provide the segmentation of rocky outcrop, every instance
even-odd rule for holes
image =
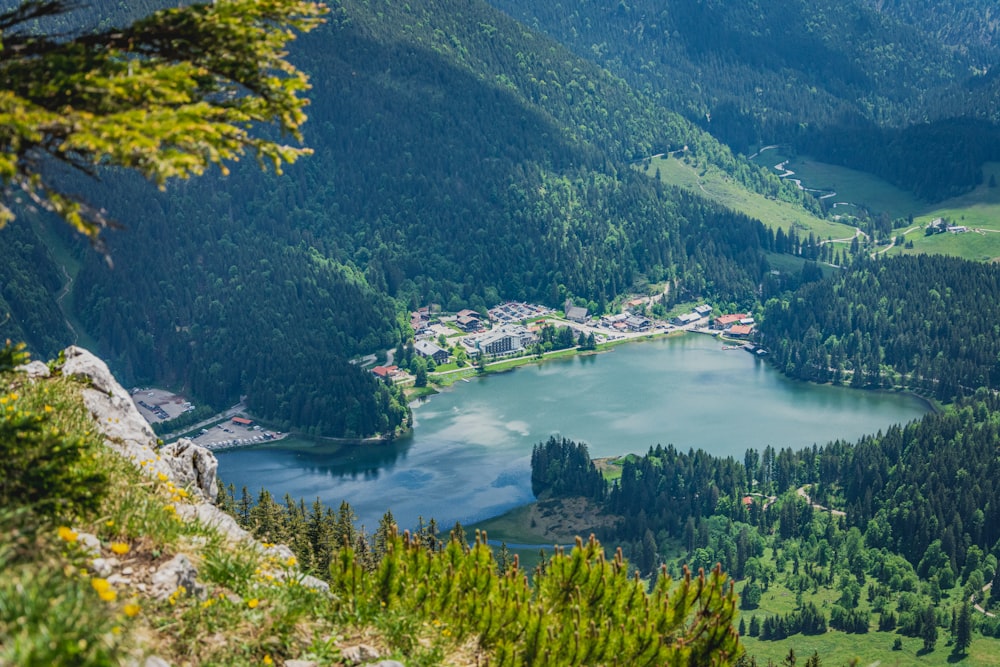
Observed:
[[[152,475],[161,474],[172,477],[174,473],[167,463],[159,459],[157,451],[157,438],[150,426],[138,411],[127,391],[116,381],[105,363],[87,350],[71,345],[64,352],[65,362],[62,367],[63,376],[79,378],[88,383],[81,393],[86,407],[92,414],[99,429],[105,437],[105,444]]]
[[[239,525],[234,518],[214,505],[218,495],[217,476],[218,461],[212,452],[184,438],[159,449],[156,436],[149,425],[139,412],[127,391],[116,381],[105,363],[87,350],[72,345],[64,351],[63,375],[83,379],[88,385],[82,389],[83,400],[105,438],[106,445],[121,454],[146,473],[154,477],[162,475],[176,486],[187,489],[195,499],[193,503],[177,503],[176,512],[184,521],[196,521],[217,531],[230,542],[247,543],[282,562],[289,562],[294,553],[285,545],[263,545]],[[162,575],[170,589],[167,595],[183,584],[188,592],[196,591],[196,572],[171,567]],[[330,586],[321,580],[283,569],[273,573],[276,578],[294,577],[303,585],[328,592]],[[184,570],[181,583],[175,583],[180,574]]]
[[[216,503],[218,492],[217,478],[218,460],[211,451],[194,444],[190,439],[182,438],[177,441],[167,445],[160,449],[160,456],[172,470],[172,477],[177,485],[188,488],[193,488],[199,492],[202,497],[212,503]]]

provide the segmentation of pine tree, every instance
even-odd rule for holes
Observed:
[[[923,611],[921,615],[921,631],[920,635],[923,641],[923,652],[929,652],[934,650],[938,636],[938,631],[934,606],[928,605]]]
[[[967,599],[962,605],[957,617],[954,648],[953,651],[956,656],[964,656],[967,652],[972,640],[972,621],[971,604]]]

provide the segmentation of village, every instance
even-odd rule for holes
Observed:
[[[387,350],[385,363],[377,364],[373,354],[368,362],[370,372],[385,382],[411,388],[418,388],[428,383],[446,384],[506,362],[529,361],[550,355],[582,350],[594,350],[601,346],[679,332],[695,332],[719,337],[727,342],[723,350],[744,349],[760,357],[767,353],[748,340],[755,331],[755,321],[750,313],[717,314],[711,305],[702,303],[666,318],[657,318],[648,314],[655,297],[635,297],[625,302],[620,312],[594,316],[586,308],[567,301],[561,311],[537,304],[509,301],[482,312],[470,309],[448,314],[435,306],[425,306],[411,313],[410,323],[413,331],[412,357],[420,360],[426,374],[421,385],[412,363],[407,368],[394,363],[396,350]],[[198,423],[191,424],[163,437],[170,438],[183,434],[210,451],[255,445],[282,439],[289,434],[267,429],[248,416],[241,403]],[[182,396],[163,389],[134,387],[131,392],[133,401],[145,419],[152,425],[168,422],[194,410],[195,406]],[[557,341],[552,333],[556,331],[563,332]]]
[[[470,309],[448,314],[433,306],[424,306],[411,313],[410,324],[414,332],[413,353],[423,359],[432,381],[469,368],[479,368],[516,358],[537,358],[566,348],[593,349],[600,345],[679,332],[694,332],[723,337],[733,342],[722,349],[745,349],[760,356],[767,353],[747,341],[755,331],[755,321],[750,313],[714,314],[713,306],[703,303],[664,320],[647,315],[647,307],[652,301],[652,297],[636,297],[626,302],[620,313],[593,316],[586,308],[567,301],[562,311],[526,302],[504,302],[483,313]],[[385,364],[371,367],[372,374],[390,383],[408,385],[416,383],[416,375],[408,369],[394,363],[391,354]],[[544,327],[569,328],[576,343],[562,348],[544,347],[541,342]]]

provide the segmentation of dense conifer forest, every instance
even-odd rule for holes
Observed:
[[[997,388],[1000,378],[1000,335],[988,314],[1000,306],[1000,273],[995,266],[940,256],[916,256],[858,261],[851,269],[825,281],[807,284],[786,297],[767,301],[760,339],[769,349],[772,362],[790,376],[821,382],[846,382],[859,387],[907,387],[946,402],[982,387]]]

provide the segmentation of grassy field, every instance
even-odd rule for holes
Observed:
[[[853,234],[853,228],[818,217],[793,204],[769,198],[746,189],[716,167],[697,167],[675,158],[660,157],[651,159],[646,173],[654,177],[658,171],[662,182],[697,192],[722,205],[757,219],[774,229],[781,228],[787,232],[794,227],[807,236],[811,230],[820,239],[845,237]]]
[[[1000,163],[988,163],[984,165],[983,184],[966,194],[935,204],[929,204],[870,174],[820,162],[805,156],[789,157],[780,148],[767,151],[754,159],[755,163],[770,167],[789,159],[787,167],[796,172],[795,177],[811,188],[836,190],[835,201],[861,204],[875,212],[884,211],[894,218],[905,218],[912,215],[914,220],[913,226],[899,229],[895,234],[905,234],[906,241],[914,243],[912,248],[896,246],[888,250],[888,254],[907,254],[930,253],[956,256],[976,261],[995,261],[1000,259],[1000,187],[988,187],[991,176],[1000,179]],[[937,218],[946,218],[956,225],[965,226],[974,231],[960,234],[939,234],[928,237],[924,235],[924,225]]]
[[[831,199],[835,202],[848,202],[860,205],[875,213],[885,212],[895,219],[920,214],[928,205],[909,193],[869,173],[817,161],[805,156],[792,157],[781,152],[780,148],[759,154],[752,162],[771,168],[787,160],[787,168],[795,172],[794,178],[800,179],[805,187],[837,192]]]
[[[978,261],[996,261],[1000,256],[1000,187],[990,188],[987,184],[991,176],[1000,179],[1000,163],[987,163],[984,167],[984,184],[968,193],[926,208],[914,217],[914,222],[922,227],[906,235],[907,242],[913,240],[913,249],[895,247],[890,252],[898,254],[929,253],[946,254]],[[960,234],[943,233],[928,237],[924,235],[923,226],[937,218],[947,218],[956,225],[965,226],[974,231]]]
[[[769,659],[780,665],[790,649],[794,649],[800,665],[814,652],[818,652],[823,666],[838,667],[850,664],[851,659],[858,659],[861,667],[887,667],[915,665],[942,666],[955,664],[982,667],[1000,666],[1000,640],[974,635],[968,655],[960,661],[951,657],[951,648],[946,645],[945,632],[939,628],[939,639],[935,650],[926,654],[922,653],[922,639],[882,632],[870,632],[866,634],[849,634],[833,631],[813,636],[797,635],[781,641],[761,641],[750,637],[740,638],[748,653],[755,656],[759,665],[766,665]],[[896,636],[902,639],[902,651],[893,651],[892,647]]]

